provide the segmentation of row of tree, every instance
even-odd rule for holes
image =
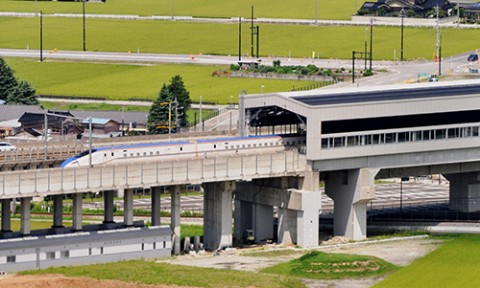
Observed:
[[[0,100],[4,101],[8,104],[38,105],[39,104],[38,100],[36,96],[36,91],[28,81],[19,80],[15,78],[13,69],[6,63],[4,59],[0,57]]]

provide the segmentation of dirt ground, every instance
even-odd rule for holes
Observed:
[[[434,250],[439,245],[439,241],[423,238],[413,238],[401,240],[359,244],[341,243],[331,245],[327,248],[319,248],[318,250],[327,252],[357,254],[375,256],[397,265],[404,266]],[[288,256],[276,257],[253,257],[241,255],[247,250],[241,249],[233,249],[217,253],[209,253],[181,256],[162,261],[173,264],[215,268],[220,269],[230,269],[246,271],[258,271],[263,268],[298,257],[303,253],[301,250]],[[64,288],[88,288],[92,287],[113,288],[164,288],[170,287],[182,288],[179,286],[153,285],[147,285],[110,280],[97,280],[86,278],[72,278],[59,275],[48,275],[18,276],[9,274],[4,276],[0,276],[0,288],[43,288],[47,287]],[[363,288],[370,287],[382,278],[368,278],[366,279],[328,280],[303,280],[308,287],[315,288]],[[280,249],[276,246],[267,246],[262,250],[275,249]]]

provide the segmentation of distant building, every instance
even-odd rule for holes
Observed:
[[[93,137],[98,138],[111,137],[115,137],[122,136],[120,125],[117,121],[111,119],[95,118],[85,118],[81,123],[84,130],[83,137],[88,136],[90,133],[89,125],[91,120],[92,130],[91,132]]]
[[[469,22],[473,22],[480,23],[480,2],[479,2],[468,5],[467,4],[464,8],[464,18]]]
[[[372,2],[368,1],[364,3],[358,12],[359,15],[391,16],[399,16],[402,10],[404,11],[404,15],[410,17],[427,17],[430,15],[435,15],[434,10],[438,7],[440,11],[439,16],[442,17],[448,15],[450,9],[456,7],[447,0],[379,0],[376,2]]]

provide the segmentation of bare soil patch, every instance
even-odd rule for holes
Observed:
[[[0,279],[0,288],[16,288],[20,287],[25,288],[88,288],[96,287],[109,288],[173,288],[171,287],[180,288],[184,288],[181,286],[169,285],[148,285],[135,283],[131,283],[115,280],[98,280],[89,278],[77,277],[66,277],[62,275],[50,274],[43,275],[28,275],[24,276],[16,275],[7,275]]]

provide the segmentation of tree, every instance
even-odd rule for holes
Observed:
[[[152,104],[147,121],[148,131],[149,134],[165,134],[169,132],[168,129],[170,128],[169,123],[169,106],[171,103],[172,96],[166,84],[163,85],[159,93],[159,96],[156,101]]]
[[[175,118],[173,119],[178,120],[176,124],[180,127],[187,127],[188,125],[186,110],[190,107],[191,103],[189,92],[185,87],[184,83],[182,79],[178,74],[172,78],[170,83],[168,86],[169,91],[172,95],[173,99],[175,107],[173,107],[178,114],[174,113]]]
[[[7,96],[6,102],[9,104],[14,104],[33,105],[37,105],[40,103],[36,97],[36,91],[31,85],[28,81],[21,80],[17,86],[10,89]]]
[[[13,69],[11,69],[9,65],[7,65],[3,58],[0,57],[0,100],[2,100],[7,101],[7,97],[9,93],[9,89],[10,90],[18,85],[17,81],[14,76],[14,72]]]
[[[170,85],[163,84],[158,97],[151,107],[148,119],[148,128],[149,134],[162,134],[169,133],[169,127],[173,133],[177,132],[179,128],[188,126],[186,111],[191,106],[191,99],[182,79],[178,74],[171,79]]]

